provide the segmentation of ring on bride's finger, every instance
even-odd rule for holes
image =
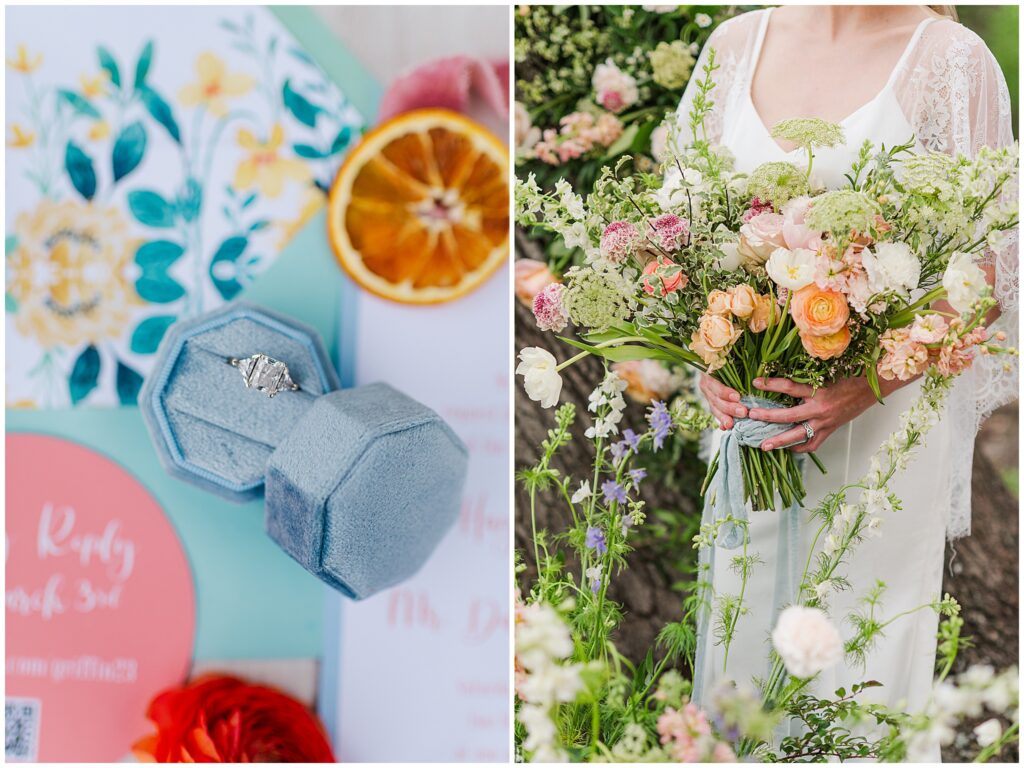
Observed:
[[[806,434],[806,438],[804,442],[810,442],[814,437],[815,433],[813,427],[806,421],[801,423],[804,429]]]
[[[291,378],[290,373],[286,364],[261,353],[243,359],[229,358],[228,363],[240,371],[246,388],[252,388],[265,393],[271,398],[282,391],[297,391],[301,388]]]

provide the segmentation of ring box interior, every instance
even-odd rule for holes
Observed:
[[[467,463],[467,449],[439,414],[383,383],[340,391],[337,376],[316,331],[300,323],[262,308],[239,302],[173,325],[160,346],[154,368],[140,394],[139,405],[163,465],[174,476],[239,503],[265,495],[267,533],[306,569],[351,598],[361,599],[407,579],[425,562],[458,516]],[[229,361],[261,353],[285,363],[298,389],[273,396],[246,387],[242,375]]]

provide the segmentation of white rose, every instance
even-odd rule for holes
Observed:
[[[811,250],[800,248],[791,250],[784,248],[778,248],[773,251],[766,264],[766,270],[769,276],[777,285],[796,291],[810,284],[814,281],[816,266],[816,254]]]
[[[987,747],[999,740],[1002,735],[1002,726],[998,719],[993,718],[983,722],[974,728],[974,733],[980,747]]]
[[[739,253],[739,246],[738,242],[725,242],[719,244],[718,247],[723,256],[714,263],[715,268],[724,271],[735,271],[739,269],[742,263],[742,258]]]
[[[919,260],[905,243],[878,243],[873,252],[866,248],[861,255],[863,264],[869,280],[869,287],[873,294],[887,291],[895,291],[908,292],[917,287],[920,276],[921,266]]]
[[[809,678],[839,662],[843,655],[843,643],[838,632],[825,613],[820,609],[794,605],[787,608],[781,613],[772,635],[772,643],[790,674],[799,678]]]
[[[943,287],[946,291],[949,303],[956,311],[962,314],[970,310],[971,305],[979,298],[987,285],[986,275],[983,270],[973,263],[971,254],[957,252],[953,255],[948,264],[942,281]]]
[[[531,400],[540,402],[542,407],[549,408],[557,404],[562,386],[562,380],[557,370],[557,360],[549,351],[536,347],[529,347],[523,349],[519,354],[520,363],[516,370],[516,374],[524,376],[524,388]]]

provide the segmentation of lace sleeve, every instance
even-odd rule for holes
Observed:
[[[711,94],[713,104],[704,124],[707,140],[716,143],[721,142],[726,115],[732,109],[748,75],[748,65],[764,11],[752,11],[732,18],[722,23],[710,36],[699,56],[686,89],[676,112],[676,119],[680,132],[678,141],[688,144],[692,138],[689,129],[689,120],[698,81],[704,79],[704,68],[707,63],[710,51],[714,49],[717,68],[712,76],[715,86]]]
[[[923,149],[973,157],[984,147],[1002,147],[1014,142],[1009,92],[998,64],[979,36],[954,21],[946,20],[930,23],[896,82],[896,93]],[[1018,396],[1019,369],[1016,358],[1001,356],[982,356],[957,381],[948,406],[948,415],[954,422],[954,434],[974,436],[983,418]],[[993,329],[1007,333],[1007,346],[1019,346],[1018,316],[1018,232],[1014,229],[996,251],[989,251],[983,261],[994,268],[994,297],[998,300],[1001,314]],[[951,513],[947,522],[947,535],[952,539],[970,533],[971,466],[974,440],[962,440],[952,448],[956,454],[950,480]],[[1016,186],[1006,193],[1016,199]]]

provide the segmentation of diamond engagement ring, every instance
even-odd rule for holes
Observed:
[[[801,423],[804,428],[806,435],[806,440],[803,442],[810,442],[814,437],[815,433],[813,427],[806,421]]]
[[[228,358],[229,364],[237,368],[241,373],[246,387],[265,393],[271,398],[282,391],[297,391],[301,388],[291,379],[287,364],[259,353],[245,359]]]

